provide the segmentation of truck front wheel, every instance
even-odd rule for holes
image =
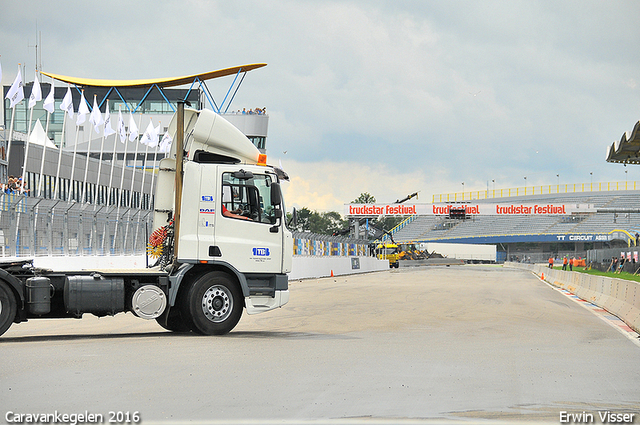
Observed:
[[[239,321],[242,314],[242,295],[239,287],[225,272],[208,272],[197,279],[191,286],[186,294],[183,305],[183,315],[190,318],[193,325],[192,330],[203,335],[222,335],[231,331]]]
[[[16,316],[17,306],[16,300],[14,294],[7,284],[0,280],[0,335],[4,334],[12,324]]]

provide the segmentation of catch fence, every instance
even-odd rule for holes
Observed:
[[[2,193],[0,197],[0,256],[5,257],[140,255],[145,253],[149,234],[153,229],[153,214],[151,209],[142,209],[95,204],[25,196],[24,194],[10,194]],[[305,232],[293,232],[293,256],[370,256],[369,244],[367,240],[322,235]]]
[[[145,253],[147,237],[152,228],[152,210],[74,202],[25,196],[21,194],[1,194],[0,199],[0,255],[6,257],[109,255],[138,255]]]

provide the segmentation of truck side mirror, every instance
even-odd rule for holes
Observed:
[[[271,204],[274,206],[279,205],[282,203],[282,199],[280,187],[279,183],[272,183],[271,186]]]
[[[294,229],[297,228],[298,222],[297,211],[295,207],[293,207],[292,211],[291,216],[287,225],[288,228],[292,228],[292,225]]]

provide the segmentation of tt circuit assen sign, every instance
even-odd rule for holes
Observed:
[[[466,215],[471,216],[489,215],[506,216],[520,216],[524,215],[543,216],[559,216],[577,213],[586,213],[597,211],[591,204],[522,204],[518,203],[510,204],[491,204],[487,203],[477,204],[405,204],[345,204],[345,215],[352,217],[414,215],[449,215],[452,209],[459,211],[463,208]]]

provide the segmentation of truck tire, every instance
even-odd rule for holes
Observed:
[[[9,328],[15,319],[17,310],[17,305],[15,297],[9,286],[4,282],[0,280],[0,335],[4,334]]]
[[[231,331],[236,325],[240,319],[243,307],[242,294],[238,285],[225,272],[213,271],[200,276],[188,289],[182,303],[182,313],[184,318],[189,318],[194,332],[206,335],[222,335]]]

